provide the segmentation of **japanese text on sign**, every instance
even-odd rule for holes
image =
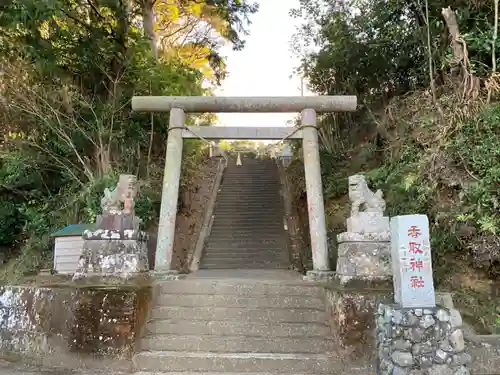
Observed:
[[[412,256],[409,261],[409,267],[406,269],[414,273],[419,273],[424,267],[424,262],[421,258],[420,260],[418,255],[424,254],[421,248],[421,244],[414,241],[410,241],[408,245],[409,249],[409,253],[413,255]],[[411,275],[410,278],[410,288],[425,288],[425,281],[422,276]],[[421,233],[420,229],[415,225],[411,225],[407,232],[409,237],[414,239],[418,239],[420,237]]]

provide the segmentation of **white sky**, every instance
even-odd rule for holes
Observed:
[[[241,52],[233,51],[229,48],[223,49],[221,54],[226,57],[228,76],[220,89],[216,90],[216,95],[221,96],[300,96],[300,77],[291,77],[293,69],[298,65],[298,60],[292,56],[289,46],[290,40],[295,30],[296,21],[289,16],[289,10],[299,6],[299,0],[257,0],[260,4],[260,10],[250,18],[252,22],[249,28],[250,34],[245,38],[246,42],[245,47]],[[219,121],[218,125],[229,126],[286,126],[287,120],[291,120],[297,115],[293,113],[263,114],[242,114],[224,113],[218,115]]]

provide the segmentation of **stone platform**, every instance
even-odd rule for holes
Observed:
[[[390,232],[380,233],[365,233],[367,234],[345,232],[337,235],[338,247],[337,269],[336,271],[337,277],[341,284],[346,284],[354,280],[369,281],[386,281],[391,279],[392,272],[391,263],[390,236]]]
[[[136,230],[115,230],[99,229],[95,231],[87,231],[83,233],[84,244],[82,254],[80,258],[77,271],[75,274],[75,280],[84,276],[116,276],[127,278],[142,272],[146,272],[149,270],[147,244],[147,233]]]

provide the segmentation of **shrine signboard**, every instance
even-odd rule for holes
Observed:
[[[404,308],[427,307],[436,307],[431,258],[431,252],[429,230],[429,222],[426,215],[404,215],[391,218],[391,252],[393,272],[393,278],[395,298],[395,302],[399,304]]]

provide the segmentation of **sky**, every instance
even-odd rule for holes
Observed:
[[[250,34],[245,38],[246,42],[245,47],[242,51],[233,51],[229,48],[225,48],[220,52],[226,59],[228,74],[220,89],[215,92],[217,96],[300,96],[300,77],[290,77],[298,63],[297,58],[293,57],[290,48],[290,40],[295,31],[296,21],[289,16],[289,10],[299,6],[299,0],[258,0],[259,6],[259,12],[251,16]],[[217,125],[230,126],[287,126],[287,120],[293,120],[297,114],[292,113],[270,114],[225,114],[218,114],[219,121]]]

